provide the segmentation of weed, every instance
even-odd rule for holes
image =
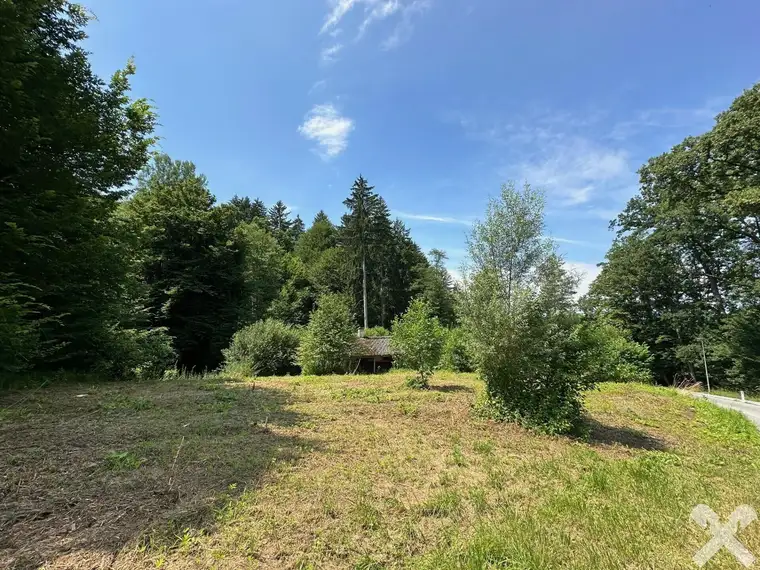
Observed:
[[[437,517],[452,517],[459,512],[461,505],[461,499],[458,493],[452,490],[444,490],[436,494],[423,503],[421,511],[423,515]]]
[[[491,440],[485,439],[487,440],[478,440],[474,442],[473,447],[473,451],[481,455],[489,455],[493,452],[494,448],[494,444]]]
[[[118,472],[138,469],[143,462],[143,460],[139,458],[134,454],[130,452],[122,452],[112,451],[105,456],[106,468],[110,471]]]

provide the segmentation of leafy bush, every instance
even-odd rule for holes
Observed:
[[[649,365],[651,358],[647,347],[632,340],[629,333],[603,317],[579,323],[573,334],[578,349],[578,373],[593,383],[606,381],[621,382],[651,382],[652,377]]]
[[[355,352],[356,346],[356,340],[355,329],[347,301],[343,296],[335,294],[327,294],[319,298],[317,309],[312,313],[310,321],[303,338],[300,349],[300,358],[303,374],[315,375],[347,372],[352,356]]]
[[[247,375],[258,375],[263,376],[282,375],[297,372],[297,358],[300,341],[300,335],[297,329],[280,321],[268,319],[255,323],[240,330],[234,334],[230,346],[223,351],[224,357],[224,371]]]
[[[390,331],[382,326],[378,326],[372,327],[363,330],[364,337],[368,338],[385,337],[390,336]]]
[[[0,372],[19,372],[32,367],[36,359],[43,355],[40,339],[40,326],[41,322],[38,316],[41,308],[29,293],[35,290],[23,284],[11,281],[9,274],[0,274],[0,305]]]
[[[395,319],[393,324],[391,342],[394,351],[396,364],[401,367],[410,368],[417,371],[418,375],[415,379],[410,381],[410,385],[421,388],[427,387],[428,379],[440,360],[446,332],[435,317],[431,316],[431,310],[427,303],[419,299],[414,299],[405,314]]]
[[[115,379],[150,379],[162,377],[165,371],[173,366],[176,361],[176,354],[172,346],[172,340],[164,328],[157,328],[144,330],[136,329],[123,329],[116,327],[110,330],[104,343],[100,348],[102,355],[96,367],[96,371]]]
[[[446,331],[445,341],[443,347],[440,365],[441,369],[457,372],[471,372],[475,369],[468,339],[465,330],[457,327]]]

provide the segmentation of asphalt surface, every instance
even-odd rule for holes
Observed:
[[[692,393],[693,396],[706,399],[715,404],[722,407],[736,410],[742,413],[760,429],[760,403],[755,403],[748,401],[743,402],[739,399],[732,398],[703,393]]]

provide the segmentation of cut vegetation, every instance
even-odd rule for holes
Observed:
[[[680,395],[674,391],[633,384],[606,384],[585,396],[587,437],[542,436],[513,424],[477,419],[471,408],[484,386],[474,375],[436,373],[427,391],[406,388],[407,372],[376,376],[295,377],[234,381],[219,376],[181,377],[171,382],[49,386],[37,392],[7,392],[0,400],[0,568],[503,568],[536,569],[685,568],[710,535],[688,519],[694,505],[706,503],[725,519],[738,505],[755,503],[760,482],[760,435],[741,416]],[[760,525],[754,524],[738,535],[751,551],[760,552]],[[710,564],[709,568],[736,568],[736,561],[723,550]]]

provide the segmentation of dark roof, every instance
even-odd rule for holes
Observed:
[[[382,337],[360,338],[358,340],[358,356],[362,357],[381,356],[392,356],[393,352],[391,348],[390,337]]]

